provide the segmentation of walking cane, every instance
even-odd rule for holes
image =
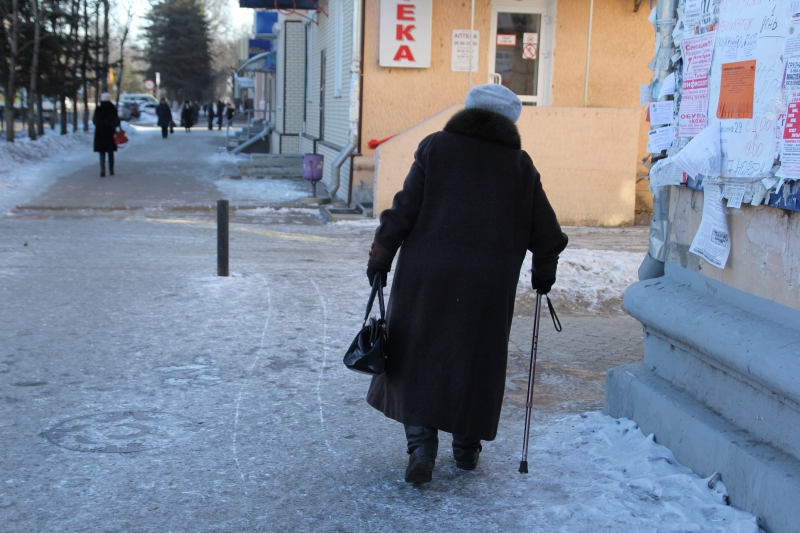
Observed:
[[[538,345],[538,339],[540,320],[542,294],[537,291],[533,332],[530,369],[526,401],[526,410],[524,432],[523,446],[519,472],[524,474],[528,474],[528,464],[527,460],[529,441],[529,432],[532,406],[533,402],[533,393],[535,374],[535,369]],[[554,309],[550,301],[549,297],[545,296],[548,306],[556,331],[560,332],[562,328]]]

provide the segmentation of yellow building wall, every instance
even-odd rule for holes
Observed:
[[[449,106],[463,102],[469,89],[469,76],[467,72],[451,72],[451,53],[452,31],[456,29],[470,29],[470,1],[437,0],[433,2],[431,64],[427,69],[379,67],[379,30],[380,0],[366,0],[365,4],[361,142],[361,153],[366,154],[375,153],[366,144],[372,139],[382,139],[402,132],[425,120]],[[479,71],[472,73],[473,85],[487,83],[487,55],[489,43],[489,2],[477,0],[475,8],[475,30],[480,31],[479,58]]]
[[[522,148],[530,155],[542,177],[542,184],[562,225],[616,226],[632,224],[634,216],[636,165],[636,140],[639,128],[636,109],[626,108],[538,107],[525,106],[517,124],[522,140]],[[441,130],[452,115],[463,107],[456,105],[437,114],[379,147],[375,157],[374,203],[376,216],[391,206],[394,195],[399,191],[412,164],[415,151],[420,141],[429,134]]]
[[[433,19],[431,67],[427,69],[383,68],[378,64],[380,0],[366,0],[364,41],[361,152],[367,155],[375,152],[366,146],[370,139],[382,139],[399,133],[430,117],[449,106],[463,102],[468,90],[468,72],[451,72],[451,42],[453,29],[468,29],[470,25],[470,1],[441,0],[433,2]],[[646,67],[652,58],[655,33],[647,19],[649,12],[645,3],[638,12],[633,12],[634,0],[597,0],[594,7],[589,79],[588,106],[638,108],[641,125],[638,141],[638,159],[645,156],[649,124],[644,121],[644,110],[639,108],[639,85],[650,81],[653,73]],[[583,102],[589,11],[590,0],[557,0],[550,106],[581,107]],[[487,83],[491,2],[475,0],[475,29],[480,31],[479,70],[472,75],[472,85]]]
[[[587,106],[639,108],[640,127],[638,142],[638,155],[640,160],[646,156],[647,132],[649,125],[645,120],[644,108],[639,107],[639,86],[652,80],[653,73],[646,67],[653,57],[655,37],[654,27],[647,19],[650,6],[644,1],[638,12],[633,12],[634,0],[596,0],[594,4]],[[551,106],[583,106],[590,0],[557,0],[556,26],[551,96]]]

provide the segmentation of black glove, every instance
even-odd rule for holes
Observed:
[[[388,271],[380,270],[371,266],[368,266],[367,271],[367,276],[369,280],[371,287],[374,283],[374,279],[377,274],[380,274],[383,288],[387,286],[387,277]]]
[[[539,278],[534,274],[531,281],[534,289],[540,294],[545,295],[549,293],[552,287],[556,280],[553,278],[546,279],[544,280]]]

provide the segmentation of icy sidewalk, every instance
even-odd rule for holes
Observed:
[[[726,505],[727,493],[724,484],[715,476],[702,480],[689,469],[680,465],[668,449],[654,442],[652,435],[645,437],[635,423],[627,419],[619,420],[593,412],[555,421],[536,430],[529,456],[530,476],[550,480],[561,497],[547,498],[533,491],[525,496],[536,516],[529,530],[577,532],[606,531],[635,532],[684,532],[757,533],[758,529],[756,517]],[[526,495],[517,494],[513,501]]]

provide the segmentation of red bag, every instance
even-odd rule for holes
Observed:
[[[124,131],[125,130],[121,130],[116,133],[115,132],[114,141],[117,146],[121,148],[125,146],[127,144],[128,140],[128,139]]]

